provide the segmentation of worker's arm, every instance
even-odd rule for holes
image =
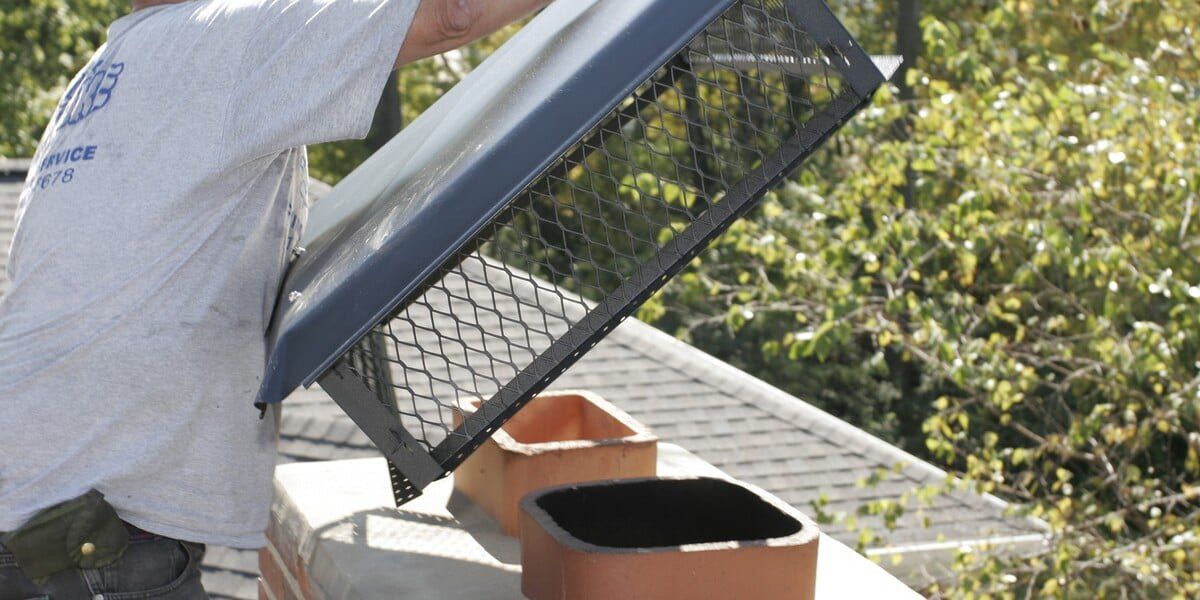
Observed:
[[[454,49],[485,36],[548,4],[552,0],[421,0],[410,29],[396,60],[397,67]]]

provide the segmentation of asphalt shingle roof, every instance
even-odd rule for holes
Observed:
[[[643,323],[631,319],[622,324],[556,382],[551,389],[584,388],[596,392],[649,426],[661,439],[680,445],[735,477],[756,484],[804,511],[824,496],[826,511],[853,514],[864,501],[893,498],[919,487],[942,482],[946,474],[931,465],[811,405]],[[967,493],[937,496],[924,511],[925,522],[911,510],[899,519],[896,529],[888,532],[875,517],[859,517],[859,524],[870,527],[893,544],[906,545],[1029,534],[1038,531],[1033,523],[1003,516],[1004,504],[993,498]],[[379,455],[370,442],[321,389],[298,390],[284,404],[279,449],[281,462],[344,459]],[[257,553],[212,547],[207,560],[206,583],[215,597],[256,598]],[[21,180],[11,175],[0,181],[0,268],[5,264]],[[902,463],[903,469],[884,478],[878,486],[864,487],[858,483],[877,469],[887,469]],[[859,534],[840,525],[827,525],[826,532],[852,545]],[[314,181],[310,191],[319,198],[329,187]],[[500,304],[514,301],[501,295]]]
[[[28,162],[0,159],[0,297],[4,294],[7,289],[8,283],[4,268],[8,262],[8,255],[15,226],[15,220],[18,201],[25,174],[28,168]]]

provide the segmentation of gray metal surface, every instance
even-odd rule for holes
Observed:
[[[329,195],[317,211],[302,254],[285,281],[271,332],[272,349],[259,402],[277,402],[297,386],[318,380],[390,460],[397,504],[413,499],[432,480],[447,475],[531,399],[573,365],[867,104],[885,76],[820,0],[750,0],[680,3],[663,0],[596,0],[591,3],[555,4]],[[531,274],[541,278],[535,298],[512,315],[495,310],[496,299]],[[475,331],[486,332],[482,346],[469,345]],[[436,308],[441,297],[451,300],[449,311]],[[418,360],[401,359],[411,348],[419,351]],[[431,328],[422,324],[428,315],[442,322]],[[430,391],[445,383],[449,395]],[[790,61],[804,69],[780,69]]]
[[[270,334],[271,349],[260,397],[261,402],[278,402],[299,385],[310,385],[356,340],[392,310],[535,177],[701,29],[732,4],[732,0],[575,0],[552,5],[336,188],[312,213],[303,246],[306,250],[287,276]]]

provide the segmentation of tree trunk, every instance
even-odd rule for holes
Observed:
[[[379,104],[376,109],[370,133],[365,141],[372,153],[376,152],[404,128],[402,98],[400,87],[398,71],[393,71],[388,79]]]
[[[894,79],[900,91],[900,98],[906,101],[914,99],[913,91],[907,82],[907,73],[910,68],[915,66],[923,53],[923,42],[920,24],[921,16],[921,0],[898,0],[898,16],[896,28],[896,53],[902,56],[904,60]]]
[[[920,27],[921,13],[921,0],[898,0],[898,15],[896,27],[896,52],[903,57],[903,64],[897,72],[894,80],[899,90],[899,97],[902,102],[908,105],[909,115],[901,122],[898,133],[899,140],[909,140],[913,126],[912,122],[914,91],[907,81],[909,68],[915,67],[923,52],[922,32]],[[915,207],[915,183],[916,175],[910,166],[906,166],[905,181],[902,191],[906,207],[911,208]]]

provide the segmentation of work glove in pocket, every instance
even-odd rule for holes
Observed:
[[[91,490],[84,495],[40,511],[18,529],[0,536],[0,542],[14,555],[21,570],[30,580],[37,581],[64,570],[75,568],[99,568],[113,563],[123,555],[129,543],[129,532],[112,507],[97,490]]]

